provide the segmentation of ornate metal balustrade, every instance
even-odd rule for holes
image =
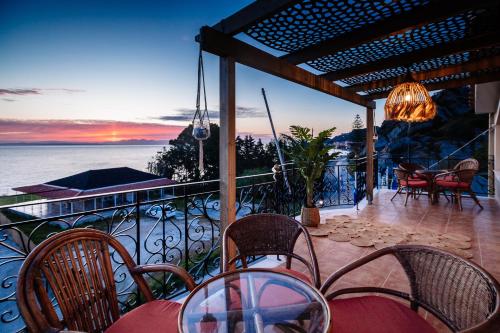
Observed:
[[[132,192],[115,192],[98,195],[56,200],[33,201],[14,205],[0,207],[0,324],[3,331],[21,331],[24,325],[17,309],[15,298],[17,273],[24,259],[37,244],[54,234],[69,229],[82,227],[99,229],[113,235],[123,243],[138,264],[170,263],[180,265],[187,269],[198,282],[210,276],[218,273],[220,260],[220,208],[218,180],[195,183],[181,184]],[[298,215],[305,196],[305,185],[296,168],[289,164],[286,171],[290,187],[285,186],[283,174],[262,174],[237,178],[237,217],[260,212],[275,212],[292,216]],[[363,185],[354,180],[363,178],[356,168],[356,163],[336,160],[330,162],[316,188],[315,200],[318,206],[355,205],[357,192],[362,193]],[[112,253],[119,298],[124,312],[140,303],[140,296],[120,257]],[[170,274],[159,273],[149,275],[149,281],[157,298],[170,298],[178,296],[185,291],[183,285]]]

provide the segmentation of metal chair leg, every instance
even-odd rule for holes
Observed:
[[[457,190],[456,193],[456,199],[458,202],[458,206],[460,211],[464,211],[463,210],[461,199],[461,194],[459,190]]]
[[[475,193],[471,190],[470,189],[470,194],[473,199],[480,208],[483,209],[483,207],[480,203]]]
[[[405,205],[404,203],[405,208],[407,206],[407,202],[410,195],[410,190],[411,189],[407,188],[406,192]]]
[[[398,187],[397,191],[396,192],[390,200],[393,201],[393,200],[396,196],[397,195],[400,193],[401,193],[402,189],[402,187]]]

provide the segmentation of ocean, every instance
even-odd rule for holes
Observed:
[[[162,150],[163,145],[79,145],[57,146],[52,145],[38,146],[21,145],[19,146],[0,146],[0,196],[4,195],[15,194],[12,188],[20,186],[39,184],[92,169],[97,169],[117,167],[128,167],[147,172],[147,164],[158,151]]]

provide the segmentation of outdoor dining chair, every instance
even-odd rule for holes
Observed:
[[[430,197],[432,192],[431,188],[432,184],[427,180],[413,177],[412,172],[404,169],[396,168],[395,167],[394,172],[397,178],[398,184],[398,188],[396,192],[391,199],[391,201],[397,196],[395,195],[402,193],[403,190],[406,190],[406,196],[404,205],[406,206],[408,199],[410,195],[414,196],[422,191],[426,191]]]
[[[223,271],[228,271],[233,264],[240,260],[243,268],[247,268],[247,257],[267,255],[282,255],[286,257],[286,268],[277,267],[273,269],[277,271],[283,271],[309,283],[318,288],[321,284],[317,259],[310,236],[306,228],[300,223],[294,219],[284,215],[266,213],[249,215],[238,220],[228,226],[225,231],[223,237]],[[304,237],[308,252],[309,259],[295,253],[294,250],[297,240],[302,234]],[[296,259],[304,264],[310,273],[310,277],[291,268],[292,259]],[[229,249],[229,241],[233,241],[236,247],[237,253],[233,258],[230,258]]]
[[[184,269],[170,264],[136,265],[126,248],[112,236],[101,231],[90,229],[74,229],[62,232],[43,241],[28,255],[21,268],[17,284],[17,301],[20,312],[30,332],[55,332],[65,329],[73,331],[114,333],[119,332],[160,332],[177,333],[177,319],[181,304],[166,300],[154,300],[152,292],[142,274],[147,273],[162,272],[173,273],[181,279],[189,290],[195,289],[195,282]],[[145,303],[121,316],[119,306],[110,249],[114,249],[113,258],[119,257],[120,264],[127,268]],[[52,300],[52,296],[57,304],[57,309]]]
[[[457,163],[453,169],[449,170],[450,171],[467,170],[465,169],[479,170],[479,163],[476,159],[472,158],[467,158],[469,159],[465,159]]]
[[[425,169],[423,166],[415,163],[404,162],[400,162],[402,163],[399,163],[399,169],[402,169],[410,172],[411,174],[411,178],[420,179],[424,179],[426,178],[416,173],[416,170],[421,170]]]
[[[458,169],[456,170],[439,174],[434,177],[434,189],[436,193],[450,191],[453,194],[452,199],[454,196],[458,204],[459,209],[463,211],[462,200],[462,193],[464,192],[468,193],[478,206],[482,209],[483,208],[477,197],[475,193],[472,189],[472,182],[474,177],[477,172],[477,169]]]
[[[420,306],[436,317],[454,332],[468,332],[483,333],[500,332],[500,285],[490,274],[474,263],[452,254],[435,248],[417,245],[397,245],[376,251],[338,270],[327,279],[321,288],[329,304],[332,314],[332,331],[336,333],[356,332],[360,333],[375,332],[394,332],[417,333],[437,332],[434,328],[417,313]],[[334,283],[350,272],[385,255],[393,255],[402,267],[409,281],[410,293],[381,287],[356,287],[341,289],[327,293]],[[368,295],[346,298],[336,298],[341,295],[347,296],[354,293],[377,293],[377,295]],[[384,294],[409,301],[409,307],[401,302],[379,295]]]

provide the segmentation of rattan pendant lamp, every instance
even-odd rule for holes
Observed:
[[[436,112],[436,107],[426,88],[420,83],[414,80],[408,70],[404,82],[399,84],[393,88],[387,99],[384,107],[386,120],[392,120],[409,122],[408,123],[408,140],[410,132],[412,122],[423,122],[434,119]],[[408,160],[410,160],[410,142],[408,141]]]

